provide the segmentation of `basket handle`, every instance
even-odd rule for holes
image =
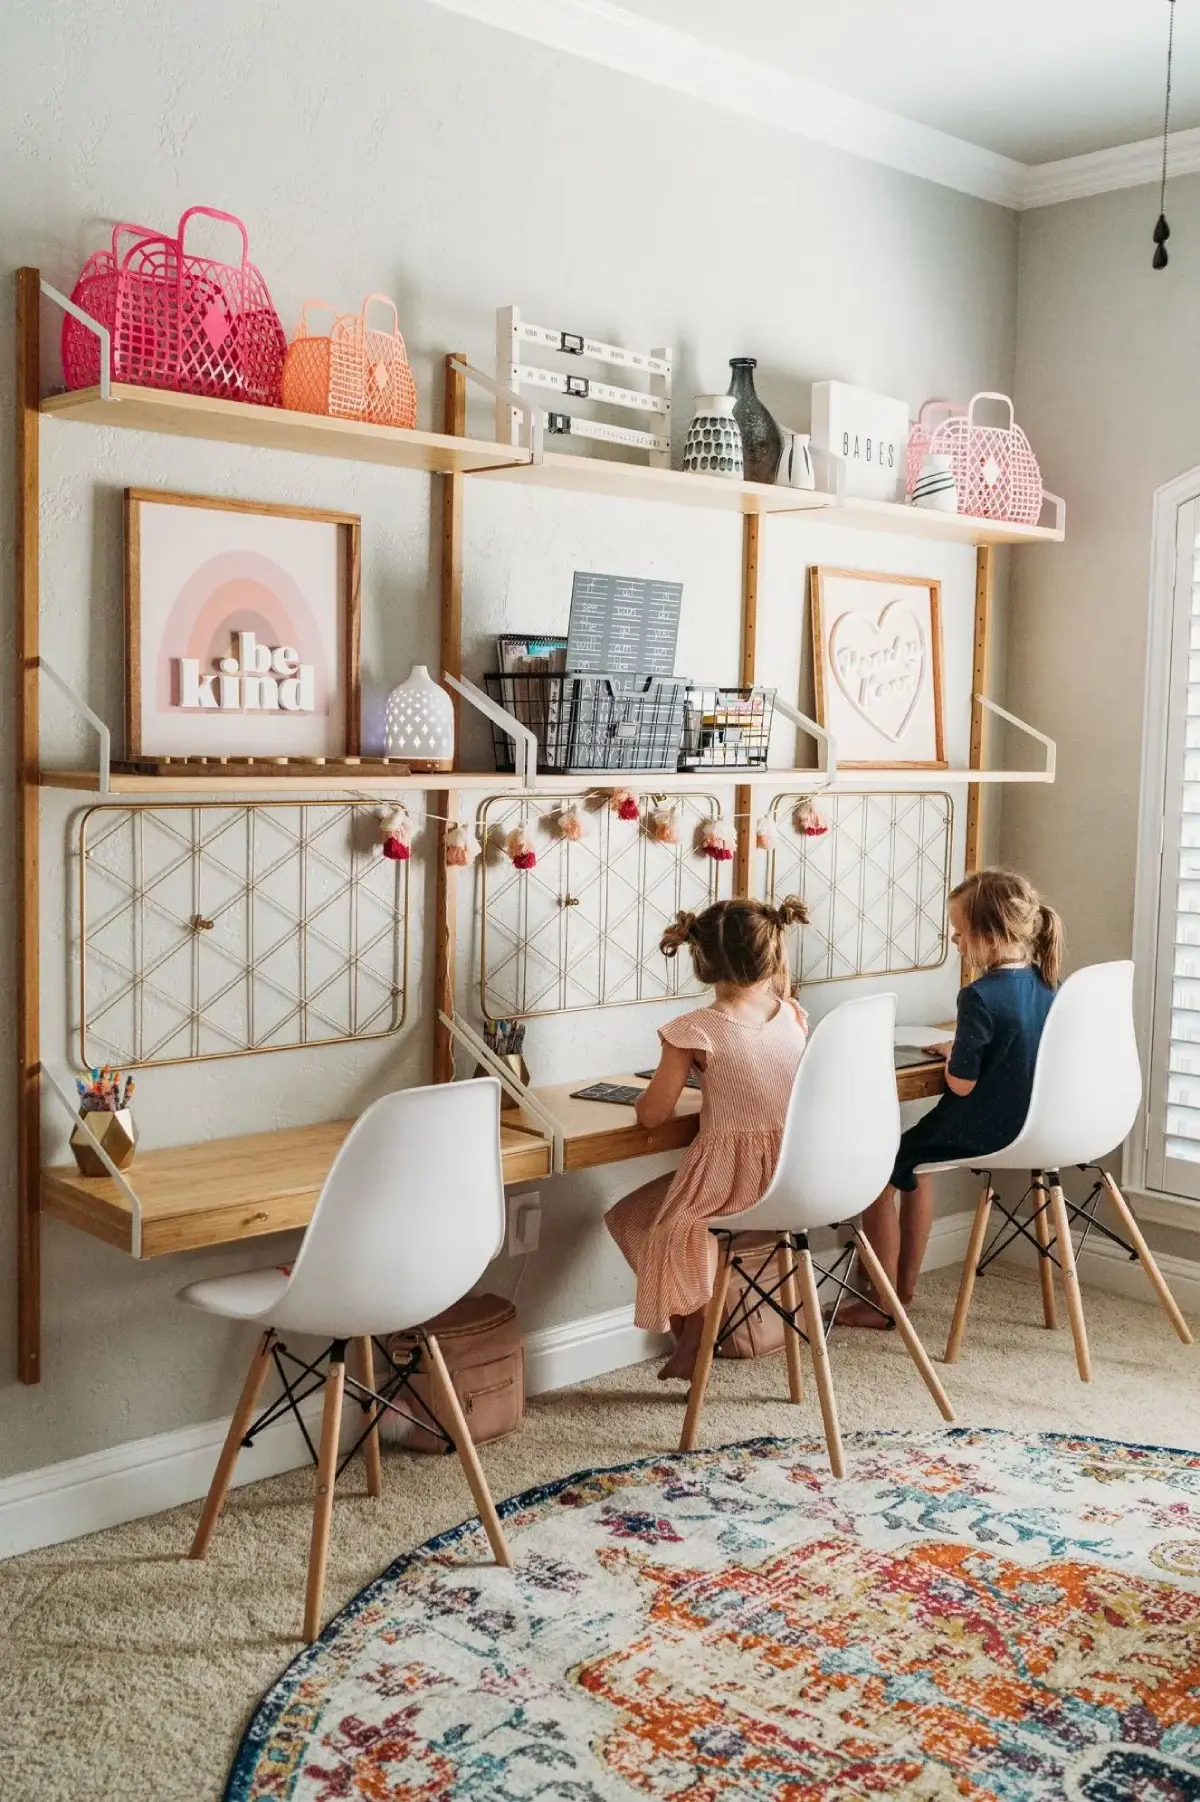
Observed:
[[[977,403],[981,401],[994,401],[1000,403],[1008,409],[1009,419],[1009,431],[1015,424],[1015,413],[1012,400],[1008,395],[994,391],[982,391],[973,395],[967,411],[968,426],[974,428],[974,414]]]
[[[242,254],[240,267],[245,272],[249,261],[248,233],[244,224],[237,216],[220,210],[202,206],[193,206],[185,211],[180,217],[177,228],[177,239],[182,269],[183,242],[187,223],[193,216],[199,214],[236,226],[242,240]]]
[[[367,328],[367,313],[370,306],[373,302],[379,302],[390,310],[393,321],[392,334],[398,338],[401,336],[399,326],[398,310],[393,300],[386,295],[374,291],[365,297],[362,305],[361,316],[364,333]]]
[[[315,335],[331,335],[329,334],[312,334],[309,330],[307,316],[310,308],[327,312],[332,316],[335,323],[340,318],[336,307],[319,299],[311,298],[303,301],[298,322],[293,335],[293,342]]]
[[[932,436],[932,429],[926,426],[926,414],[939,410],[944,411],[948,417],[963,414],[966,410],[961,403],[951,401],[944,399],[931,399],[923,403],[919,410],[918,417],[918,428],[924,430],[928,436]]]
[[[112,253],[114,264],[119,263],[118,240],[121,234],[134,234],[139,240],[160,239],[163,235],[153,229],[129,222],[121,222],[114,225],[112,236]],[[133,254],[138,245],[134,244],[126,256]]]

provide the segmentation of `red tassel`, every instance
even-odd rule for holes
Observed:
[[[383,842],[383,856],[387,859],[395,861],[408,861],[411,856],[411,845],[397,835],[389,835]]]
[[[793,817],[793,823],[796,831],[803,836],[821,836],[828,832],[828,823],[817,810],[812,800],[806,798],[797,805]]]
[[[514,867],[524,872],[536,866],[536,852],[531,840],[523,827],[519,827],[510,833],[506,842],[506,851]]]
[[[409,812],[401,803],[383,811],[380,816],[380,834],[383,856],[391,861],[408,861],[411,856]]]
[[[621,789],[613,792],[610,801],[610,807],[620,820],[634,822],[640,818],[639,804],[636,796],[629,789]]]
[[[715,862],[732,861],[733,849],[723,832],[718,821],[710,818],[703,826],[701,836],[701,852]]]

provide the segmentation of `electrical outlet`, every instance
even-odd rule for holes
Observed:
[[[522,1255],[535,1251],[539,1244],[541,1211],[540,1192],[534,1192],[513,1197],[509,1203],[508,1226],[508,1251],[510,1255]]]

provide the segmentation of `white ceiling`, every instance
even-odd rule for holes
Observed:
[[[627,11],[778,69],[1031,165],[1148,138],[1161,131],[1169,0],[736,0],[620,0]],[[1176,0],[1173,130],[1200,125],[1200,0]]]

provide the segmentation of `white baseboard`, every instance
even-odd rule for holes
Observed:
[[[529,1334],[526,1339],[526,1391],[531,1396],[564,1387],[655,1357],[664,1351],[669,1339],[634,1327],[632,1304]]]
[[[1128,1296],[1157,1305],[1157,1297],[1140,1263],[1103,1239],[1091,1237],[1077,1260],[1081,1285]],[[1181,1310],[1194,1318],[1200,1316],[1200,1261],[1154,1252],[1155,1260]],[[1031,1268],[1037,1260],[1033,1249],[1019,1241],[1002,1256],[1001,1262]]]

